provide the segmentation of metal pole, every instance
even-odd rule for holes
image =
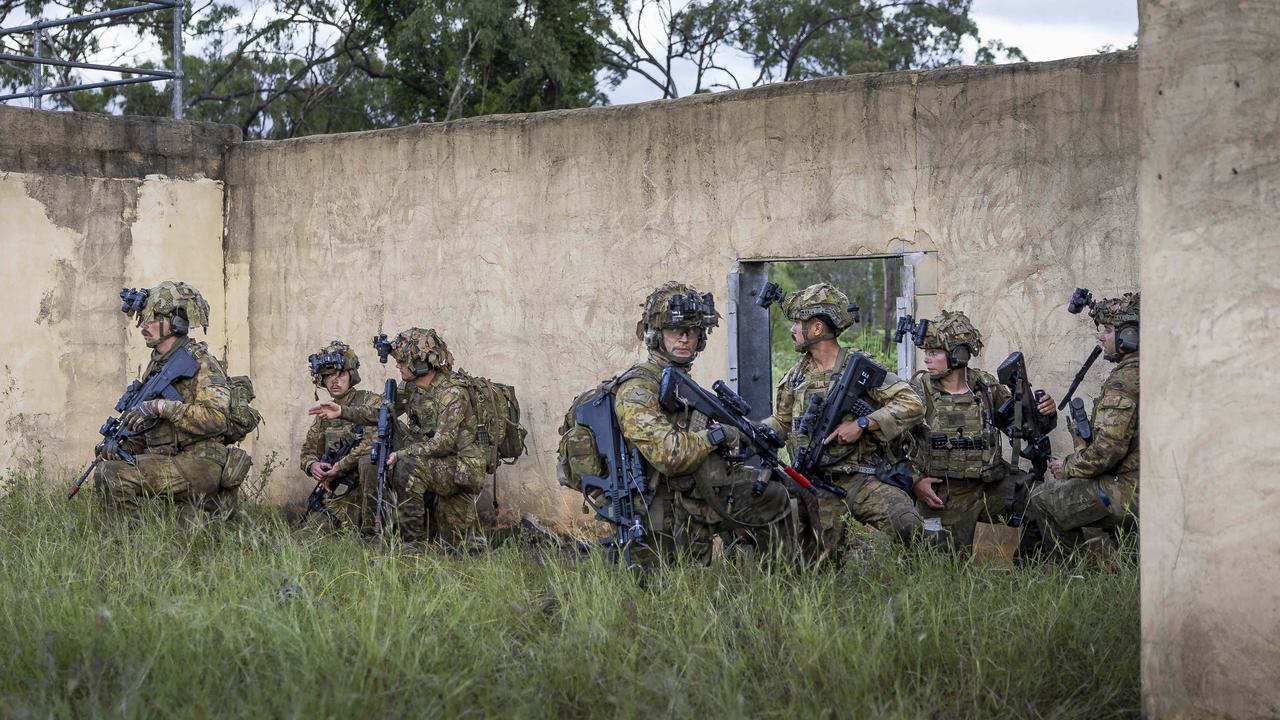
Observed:
[[[36,63],[33,68],[33,107],[36,109],[42,109],[43,71],[43,65]],[[34,55],[38,58],[42,56],[43,45],[42,38],[43,31],[38,27],[34,32],[33,44],[34,48]],[[42,18],[37,18],[38,22]]]
[[[184,3],[180,0],[173,9],[173,35],[174,77],[171,83],[173,89],[172,96],[172,114],[175,119],[183,118],[184,110],[183,87],[183,72],[182,68],[183,46]]]

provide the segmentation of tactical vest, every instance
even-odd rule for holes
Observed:
[[[999,460],[999,433],[992,423],[993,416],[989,391],[972,387],[970,392],[958,395],[941,392],[924,373],[922,398],[926,407],[926,417],[923,427],[924,435],[920,450],[924,463],[924,471],[928,476],[956,479],[982,479]]]
[[[788,385],[793,396],[791,428],[786,441],[788,451],[794,458],[799,450],[809,444],[810,439],[801,429],[801,423],[812,396],[825,398],[839,379],[852,354],[848,348],[842,348],[834,367],[828,371],[812,370],[812,359],[807,355],[787,373],[783,381]],[[863,437],[852,447],[835,443],[829,444],[824,451],[820,464],[823,474],[842,475],[861,473],[873,473],[886,454],[870,433],[864,433]]]
[[[221,441],[221,433],[210,437],[192,435],[179,429],[169,420],[161,419],[142,435],[147,453],[173,455],[191,445],[206,440],[214,440]],[[207,352],[207,343],[187,339],[174,347],[170,353],[182,346],[204,367],[206,361],[216,370],[210,381],[214,384],[226,384],[227,380],[226,376],[217,360]],[[190,404],[195,402],[199,388],[198,376],[179,380],[172,385],[182,395],[182,402]],[[152,359],[143,377],[144,381],[154,373],[158,373],[168,359],[169,354]]]

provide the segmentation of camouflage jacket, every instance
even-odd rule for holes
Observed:
[[[924,408],[920,399],[909,385],[892,372],[888,372],[881,386],[870,391],[870,396],[881,407],[867,417],[880,425],[878,429],[863,435],[853,452],[833,465],[823,467],[824,472],[835,474],[850,474],[862,471],[885,455],[885,446],[919,424],[924,416]],[[827,371],[814,371],[812,358],[807,354],[785,374],[777,386],[777,396],[773,415],[764,421],[786,440],[788,451],[795,457],[799,449],[807,445],[810,439],[799,431],[799,424],[811,396],[818,395],[824,397],[838,379],[852,351],[843,348],[834,368]],[[850,449],[833,441],[824,455],[824,463],[833,455],[838,458]],[[845,420],[857,419],[850,415]]]
[[[162,419],[140,436],[132,439],[125,446],[132,451],[172,454],[196,443],[212,440],[220,442],[227,429],[227,415],[230,409],[230,392],[227,382],[227,376],[220,362],[208,351],[205,343],[182,337],[165,355],[154,351],[143,377],[142,382],[161,369],[177,349],[185,347],[200,367],[194,377],[178,380],[173,387],[181,394],[183,405],[174,420]]]
[[[1101,394],[1095,401],[1090,423],[1093,434],[1092,442],[1064,459],[1064,471],[1068,477],[1088,478],[1114,476],[1119,480],[1137,482],[1139,467],[1139,354],[1134,353],[1121,360],[1103,383]]]
[[[345,395],[333,400],[342,407],[342,416],[332,421],[317,417],[309,429],[302,446],[300,468],[305,475],[311,464],[318,461],[328,452],[351,442],[360,438],[363,432],[363,426],[376,423],[381,400],[380,396],[369,391],[351,388]]]
[[[454,455],[473,461],[478,460],[481,468],[485,467],[489,449],[476,443],[477,417],[471,390],[452,372],[438,372],[427,388],[423,389],[409,381],[402,382],[398,391],[395,413],[397,417],[404,416],[405,422],[398,424],[394,444],[397,454],[404,457],[437,458]],[[382,405],[379,395],[371,426],[367,427],[361,444],[336,466],[341,474],[355,468],[359,458],[369,453],[376,432],[377,412]],[[349,415],[344,408],[343,418]]]
[[[672,413],[660,407],[659,398],[661,373],[669,364],[664,358],[651,354],[649,358],[626,372],[635,375],[618,385],[614,390],[615,409],[622,434],[629,443],[637,449],[651,467],[664,477],[677,477],[691,474],[706,461],[714,447],[707,436],[707,418],[699,413],[683,411]],[[660,478],[650,478],[656,487]]]
[[[911,381],[911,387],[922,400],[925,410],[924,422],[913,430],[916,440],[912,458],[924,475],[938,477],[965,477],[974,479],[987,474],[1002,461],[1002,445],[999,432],[994,425],[994,410],[1011,397],[1011,390],[985,371],[970,367],[967,376],[969,392],[961,395],[949,395],[924,371],[918,372]],[[946,442],[946,447],[936,447]]]

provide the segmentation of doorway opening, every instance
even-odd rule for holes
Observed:
[[[936,252],[912,252],[908,253],[838,258],[785,258],[741,261],[737,272],[730,274],[729,333],[730,350],[729,379],[751,406],[751,419],[761,419],[771,414],[774,386],[798,358],[790,337],[790,323],[777,305],[767,311],[756,303],[766,282],[776,282],[783,293],[789,293],[819,282],[827,282],[849,296],[850,302],[857,305],[859,321],[839,336],[840,345],[864,352],[902,377],[909,377],[916,367],[915,347],[908,340],[895,344],[893,337],[898,318],[909,314],[915,316],[932,311],[936,293]]]

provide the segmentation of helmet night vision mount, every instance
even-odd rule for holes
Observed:
[[[916,322],[911,315],[906,315],[898,319],[894,334],[894,343],[901,343],[907,334],[911,335],[913,344],[917,347],[923,347],[930,322],[928,319],[922,319]]]

